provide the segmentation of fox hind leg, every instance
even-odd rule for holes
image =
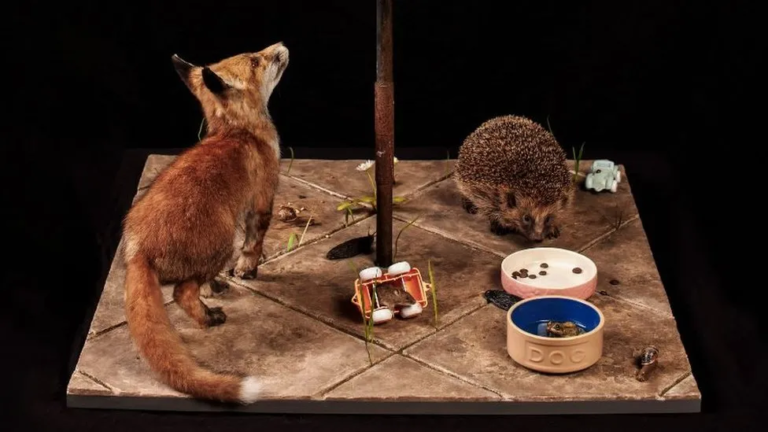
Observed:
[[[226,321],[226,315],[220,307],[210,308],[200,300],[200,286],[195,280],[190,280],[177,284],[174,288],[173,297],[175,301],[185,312],[188,316],[197,322],[201,328],[216,326],[222,324]]]

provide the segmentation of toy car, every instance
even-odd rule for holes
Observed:
[[[351,300],[367,320],[372,318],[374,325],[390,321],[396,314],[403,318],[410,318],[420,314],[427,305],[427,291],[431,289],[431,284],[424,282],[418,269],[412,268],[408,262],[398,262],[388,267],[387,272],[383,273],[379,267],[371,267],[360,271],[359,277],[355,282],[355,293]],[[375,295],[372,302],[371,289],[374,284],[381,285],[386,283],[401,284],[404,289],[416,300],[415,304],[394,310],[378,304]]]
[[[621,180],[621,172],[618,166],[609,160],[595,160],[592,165],[589,173],[586,178],[585,185],[587,189],[595,190],[597,193],[608,188],[612,193],[616,193],[618,188],[618,184]]]

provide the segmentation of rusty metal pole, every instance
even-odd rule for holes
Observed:
[[[392,228],[393,222],[392,209],[393,205],[394,137],[394,91],[392,57],[393,40],[392,35],[392,0],[377,0],[377,77],[375,87],[375,123],[376,157],[375,169],[377,196],[377,237],[376,252],[377,256],[376,265],[382,267],[386,267],[392,264]]]

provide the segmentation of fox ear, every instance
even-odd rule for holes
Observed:
[[[189,80],[192,70],[196,68],[196,66],[182,59],[178,55],[174,54],[172,57],[172,60],[175,70],[187,87],[191,87]]]
[[[208,67],[204,67],[202,71],[203,82],[208,89],[215,94],[220,94],[226,90],[229,86],[225,83],[223,79],[220,77]]]

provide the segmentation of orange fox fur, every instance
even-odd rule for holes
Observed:
[[[225,323],[226,316],[220,308],[209,308],[200,299],[200,288],[210,288],[233,254],[233,242],[239,217],[245,213],[246,234],[234,272],[240,278],[256,278],[264,238],[272,216],[273,198],[278,184],[280,151],[278,134],[267,109],[269,98],[288,64],[288,50],[281,42],[256,53],[240,54],[205,67],[195,66],[173,55],[173,63],[180,77],[201,104],[208,126],[208,135],[199,143],[181,154],[153,183],[146,193],[129,211],[124,221],[126,276],[125,293],[128,328],[138,350],[154,372],[172,388],[196,398],[228,402],[251,403],[259,398],[260,386],[257,378],[219,374],[201,367],[187,349],[170,321],[163,304],[160,284],[175,283],[173,296],[177,304],[203,328]]]

